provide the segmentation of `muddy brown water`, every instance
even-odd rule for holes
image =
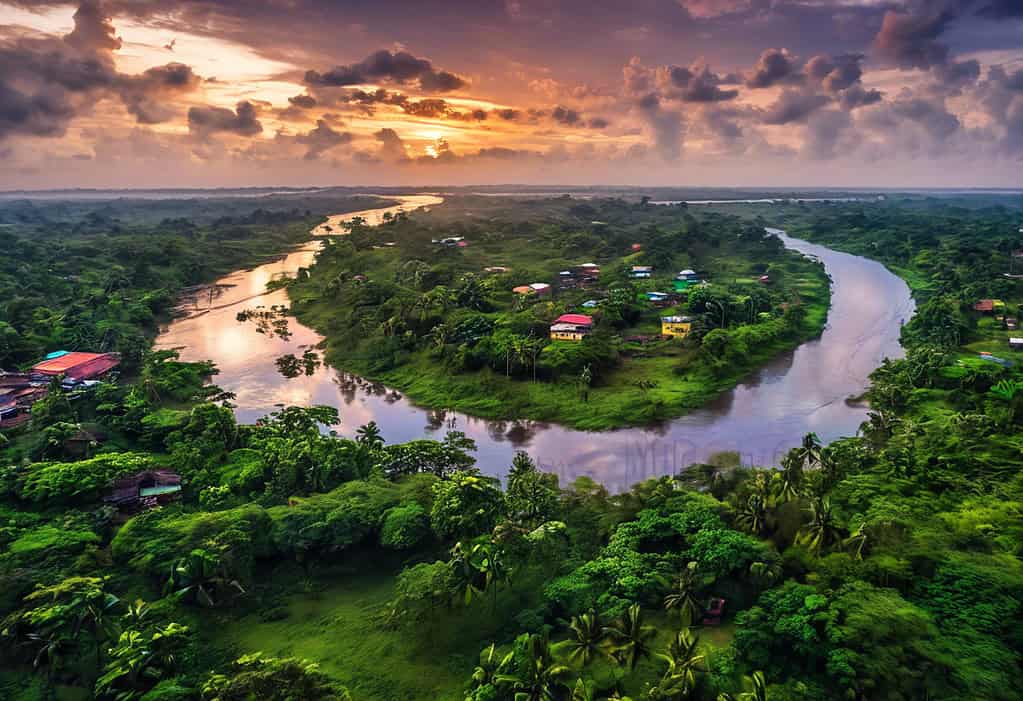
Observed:
[[[484,472],[503,477],[516,450],[525,450],[565,483],[585,474],[618,492],[645,478],[673,473],[718,451],[738,451],[746,464],[771,465],[808,432],[816,432],[825,442],[855,434],[868,410],[848,400],[862,394],[869,384],[868,376],[886,357],[901,358],[900,325],[911,317],[915,308],[907,284],[879,263],[784,235],[780,230],[768,229],[779,235],[787,247],[822,260],[832,280],[832,300],[827,325],[820,337],[778,357],[706,407],[657,426],[590,432],[528,421],[490,421],[451,411],[430,410],[415,406],[398,392],[326,366],[290,379],[280,374],[274,360],[289,353],[299,357],[322,340],[316,332],[289,318],[289,338],[258,332],[255,322],[239,322],[235,315],[245,309],[288,304],[286,291],[266,292],[267,282],[310,265],[321,242],[312,241],[275,262],[230,274],[217,282],[219,293],[211,300],[202,296],[188,303],[188,314],[172,322],[157,339],[157,347],[179,347],[185,360],[212,360],[220,370],[214,382],[237,395],[235,412],[240,422],[252,422],[282,405],[334,405],[343,417],[338,433],[351,437],[361,424],[376,420],[387,442],[399,442],[425,437],[442,438],[447,430],[461,430],[476,441],[478,464]],[[397,206],[335,216],[326,223],[336,232],[341,222],[361,215],[370,225],[382,222],[384,213],[438,205],[443,199],[433,195],[409,195]]]

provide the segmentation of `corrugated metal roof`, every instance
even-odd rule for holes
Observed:
[[[555,324],[591,325],[593,324],[593,319],[590,315],[574,314],[568,313],[570,314],[563,314],[555,320]]]
[[[40,374],[54,376],[63,374],[75,380],[90,379],[101,375],[119,365],[120,361],[117,355],[94,353],[72,352],[59,357],[43,361],[33,367],[33,372]]]

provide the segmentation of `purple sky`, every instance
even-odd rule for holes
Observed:
[[[410,0],[88,0],[76,2],[0,1],[0,188],[519,183],[780,186],[1023,186],[1023,0],[480,0],[457,2]]]

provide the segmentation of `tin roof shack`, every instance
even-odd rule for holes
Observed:
[[[46,396],[49,388],[49,382],[45,380],[34,380],[30,374],[0,371],[0,428],[11,428],[27,422],[30,417],[31,408],[33,404]]]
[[[1017,337],[1009,337],[1008,342],[1009,348],[1016,351],[1023,350],[1023,338]]]
[[[632,266],[630,276],[635,279],[647,279],[651,277],[653,273],[653,266]]]
[[[120,355],[113,353],[97,353],[71,352],[63,355],[40,362],[32,368],[32,375],[46,377],[65,376],[65,383],[74,385],[87,381],[97,380],[109,374],[120,365]]]
[[[546,283],[531,283],[529,286],[536,295],[541,296],[545,296],[550,295],[551,291],[551,286]]]
[[[109,494],[104,498],[104,502],[126,513],[130,513],[168,503],[179,498],[181,490],[181,476],[165,469],[141,472],[132,476],[115,480],[111,485]]]

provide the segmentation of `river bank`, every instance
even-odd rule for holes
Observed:
[[[847,397],[861,395],[869,383],[868,375],[886,358],[902,355],[898,340],[901,321],[912,316],[913,304],[905,283],[878,263],[783,236],[786,246],[821,260],[832,280],[830,314],[820,337],[778,356],[706,406],[683,417],[650,427],[592,433],[531,420],[489,421],[454,411],[420,409],[394,389],[319,365],[312,373],[286,379],[276,370],[274,359],[289,353],[298,355],[321,344],[322,336],[292,318],[287,339],[259,333],[252,324],[238,323],[235,314],[253,301],[211,311],[201,317],[173,322],[158,341],[160,347],[181,346],[184,359],[211,359],[221,368],[216,383],[237,394],[235,412],[241,422],[252,423],[281,404],[339,406],[343,421],[338,433],[351,437],[362,423],[377,421],[387,442],[401,442],[458,429],[477,442],[478,465],[489,474],[502,475],[516,450],[525,450],[565,482],[586,474],[617,492],[644,478],[672,473],[689,463],[707,459],[715,451],[739,451],[745,464],[772,464],[808,432],[814,431],[826,441],[853,434],[866,416],[866,408],[846,404]],[[308,264],[316,250],[310,250],[280,264],[236,274],[230,295],[263,291],[260,305],[287,303],[283,291],[265,294],[266,281]]]

